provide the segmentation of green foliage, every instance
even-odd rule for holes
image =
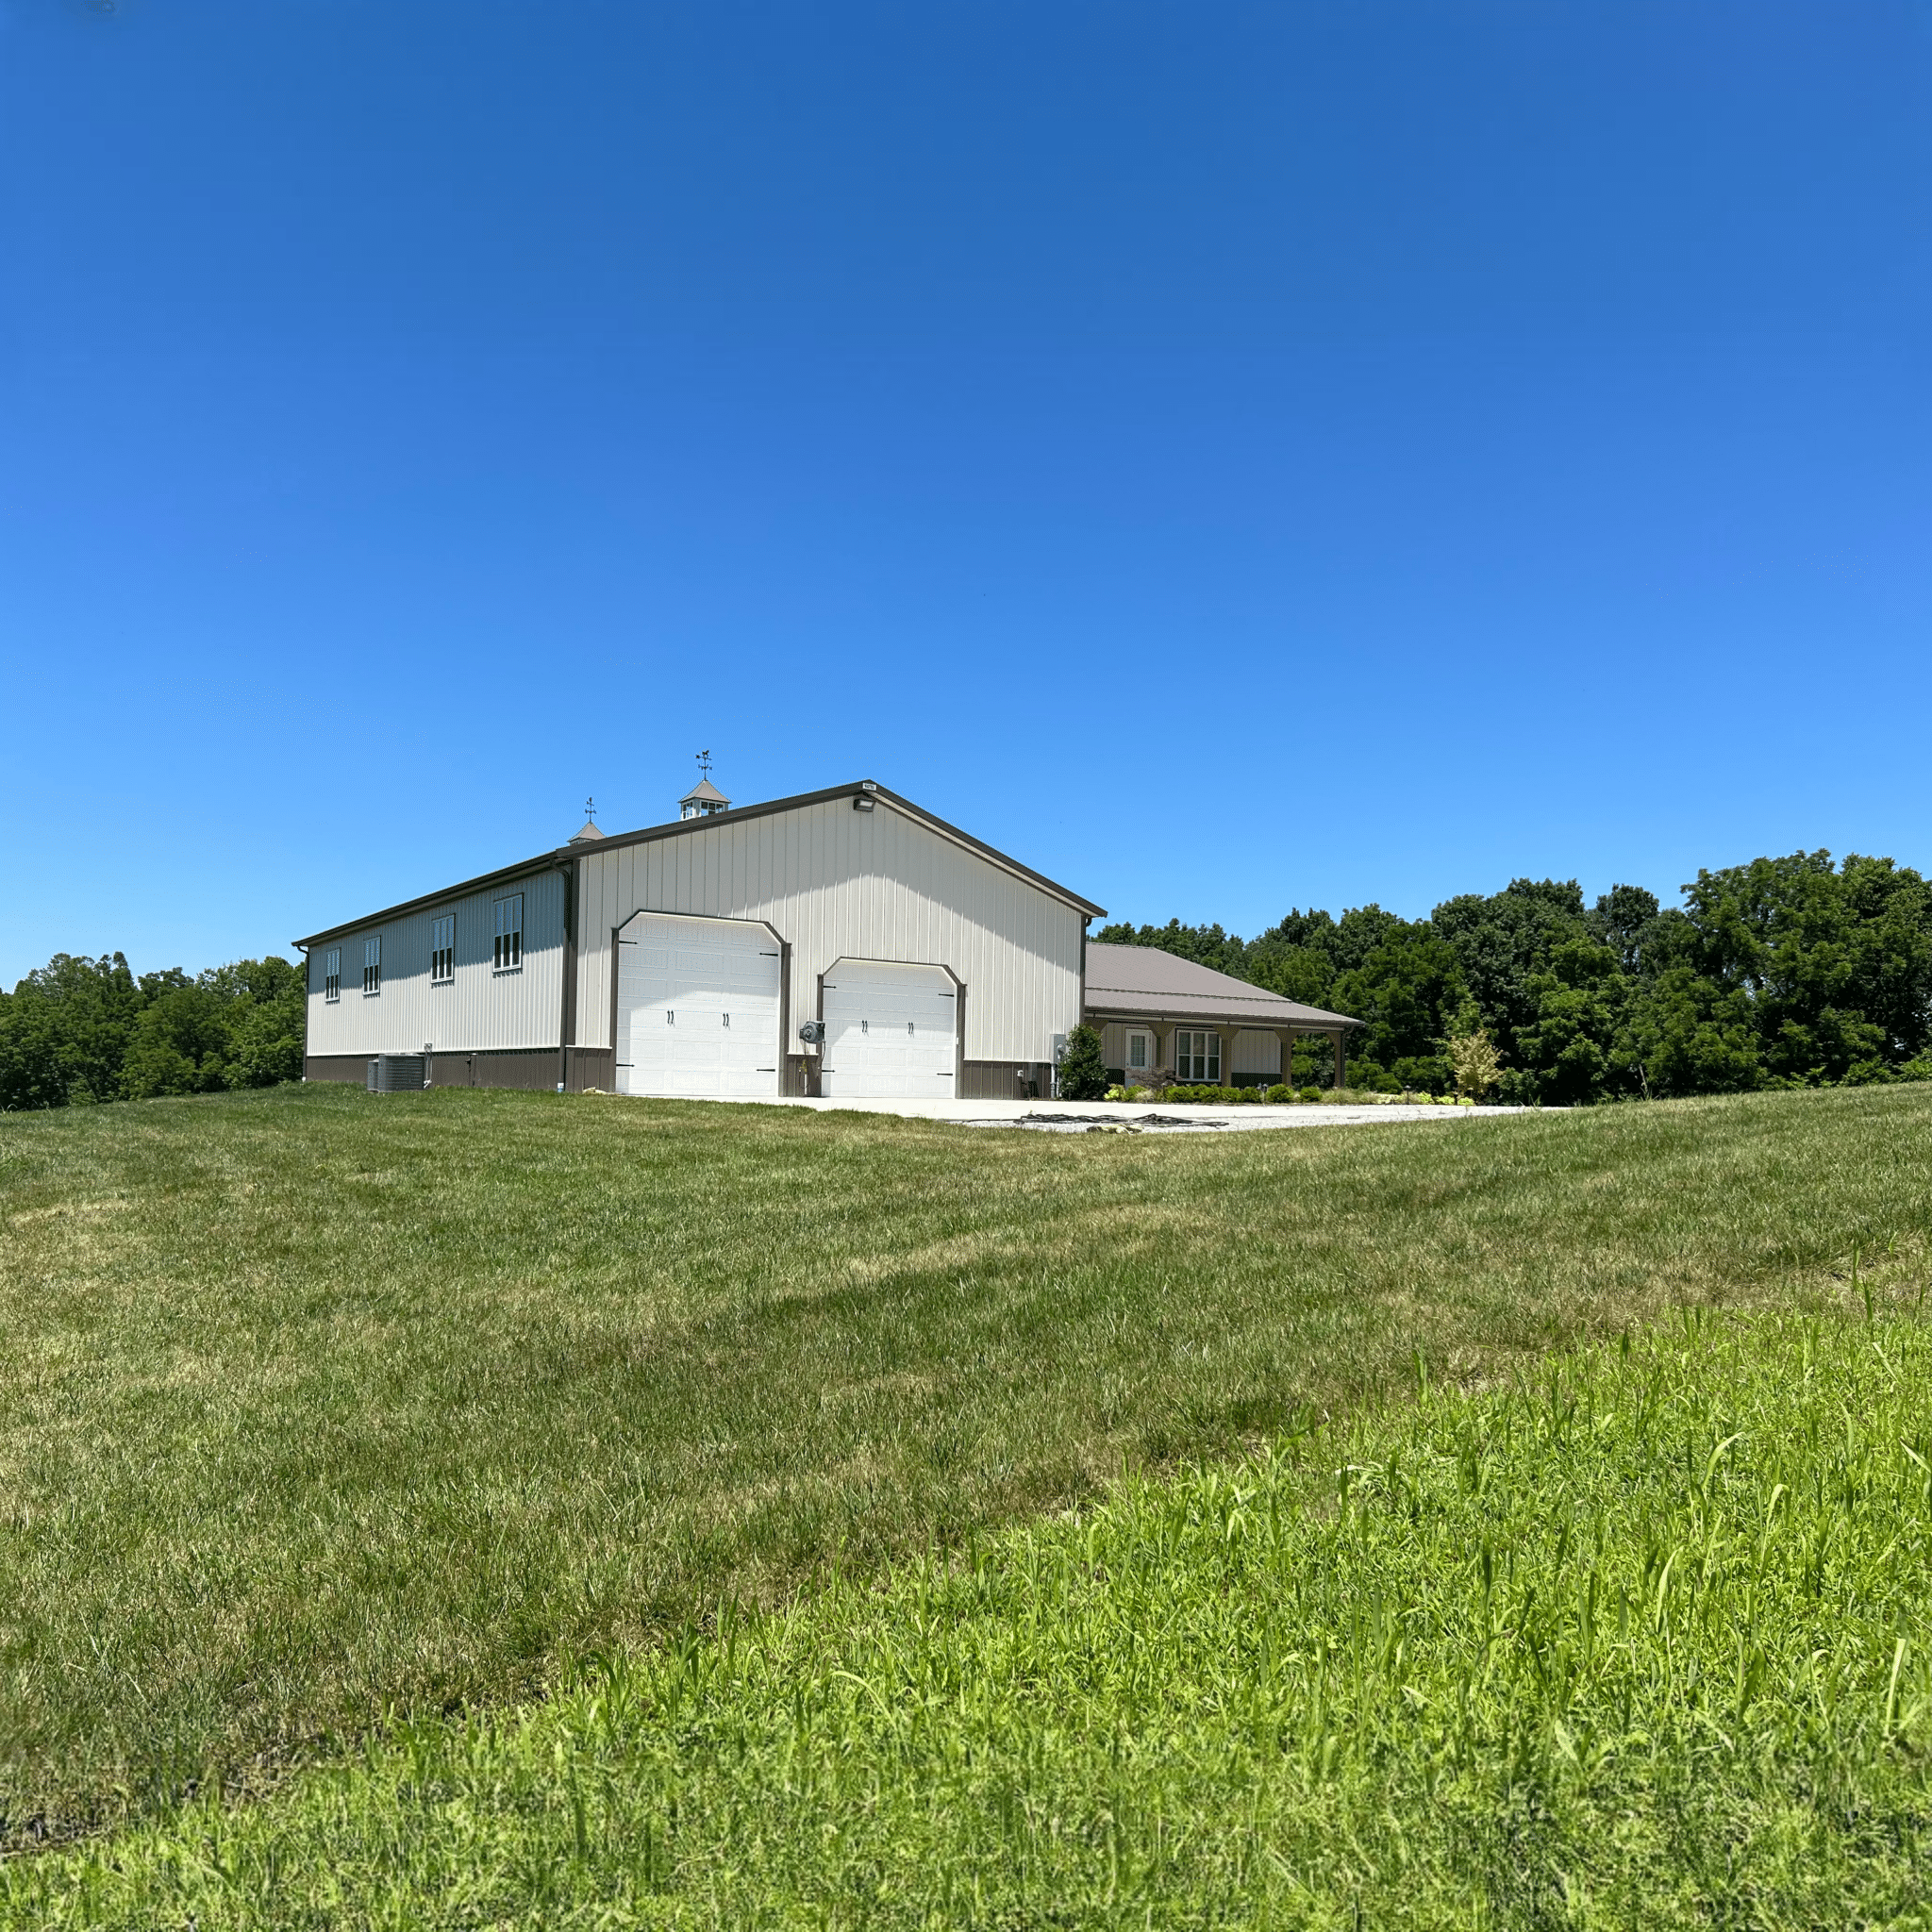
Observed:
[[[1452,1038],[1448,1046],[1448,1055],[1455,1075],[1458,1095],[1474,1102],[1480,1102],[1497,1084],[1501,1070],[1498,1055],[1485,1029],[1479,1028]]]
[[[1109,1083],[1104,1063],[1100,1032],[1092,1027],[1082,1024],[1070,1030],[1058,1071],[1059,1098],[1085,1101],[1106,1098]]]
[[[886,1579],[837,1577],[803,1605],[760,1614],[729,1609],[660,1647],[609,1657],[540,1705],[393,1725],[360,1750],[239,1811],[208,1798],[114,1840],[0,1867],[0,1919],[9,1925],[195,1926],[206,1932],[290,1924],[411,1925],[1176,1925],[1712,1927],[1921,1926],[1932,1854],[1932,1437],[1920,1393],[1932,1374],[1932,1334],[1923,1320],[1890,1312],[1871,1321],[1705,1318],[1527,1370],[1473,1394],[1425,1384],[1412,1403],[1322,1427],[1307,1410],[1258,1455],[1124,1482],[1100,1506],[907,1562]]]
[[[1197,1085],[1177,1085],[1168,1088],[1161,1096],[1162,1102],[1222,1106],[1260,1104],[1265,1091],[1257,1085],[1231,1086],[1201,1084]]]
[[[119,1099],[121,1067],[128,1038],[145,998],[121,954],[92,959],[62,955],[19,982],[11,994],[0,993],[0,1111]]]
[[[92,960],[61,955],[0,996],[0,1111],[268,1086],[302,1076],[306,984],[302,968],[274,956],[208,970],[192,979],[176,968],[135,978],[122,954]]]
[[[1338,976],[1333,991],[1337,1009],[1370,1024],[1350,1041],[1351,1054],[1388,1067],[1400,1059],[1431,1057],[1442,1034],[1441,1015],[1468,996],[1464,974],[1456,949],[1420,922],[1393,925],[1359,966]]]
[[[1496,894],[1452,897],[1424,921],[1405,922],[1373,905],[1332,915],[1296,910],[1251,941],[1214,927],[1109,927],[1103,938],[1165,947],[1296,999],[1369,1023],[1351,1043],[1350,1085],[1445,1093],[1454,1081],[1443,1045],[1467,1001],[1503,1060],[1502,1098],[1556,1105],[1895,1080],[1932,1052],[1932,886],[1893,860],[1814,852],[1699,874],[1674,908],[1642,888],[1619,884],[1587,909],[1577,882],[1519,878]],[[1314,1051],[1298,1048],[1293,1078],[1317,1071]]]

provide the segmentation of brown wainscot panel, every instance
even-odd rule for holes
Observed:
[[[431,1086],[468,1086],[531,1091],[555,1091],[560,1058],[557,1048],[463,1052],[440,1052],[432,1056]]]
[[[366,1087],[369,1056],[305,1056],[304,1077],[309,1081],[349,1083]]]
[[[1051,1093],[1052,1063],[1024,1063],[1009,1060],[970,1060],[963,1061],[958,1098],[967,1099],[1023,1099],[1045,1096]]]
[[[594,1090],[608,1093],[615,1091],[615,1066],[614,1050],[573,1046],[570,1051],[569,1091],[579,1092]]]

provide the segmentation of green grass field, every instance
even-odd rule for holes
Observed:
[[[1932,1329],[1923,1320],[1689,1316],[1679,1329],[1526,1371],[1507,1390],[1440,1395],[1288,1442],[1267,1458],[1126,1486],[1094,1510],[901,1569],[883,1590],[843,1580],[791,1611],[734,1620],[620,1660],[526,1713],[398,1726],[364,1752],[252,1809],[206,1804],[111,1842],[0,1871],[0,1910],[21,1924],[450,1927],[1119,1925],[1819,1927],[1932,1924]]]
[[[1887,1307],[1918,1292],[1932,1215],[1932,1094],[1913,1089],[1813,1093],[1493,1121],[1171,1140],[993,1134],[866,1117],[454,1091],[375,1100],[350,1090],[309,1089],[0,1120],[0,1388],[6,1534],[0,1541],[0,1719],[7,1831],[16,1842],[85,1826],[142,1830],[188,1790],[261,1787],[405,1718],[525,1700],[705,1615],[722,1598],[768,1607],[836,1571],[854,1576],[1095,1495],[1121,1472],[1219,1456],[1415,1391],[1419,1361],[1435,1381],[1474,1388],[1570,1340],[1646,1325],[1676,1306]]]

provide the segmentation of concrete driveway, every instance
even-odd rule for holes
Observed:
[[[1065,1132],[1120,1129],[1142,1132],[1191,1132],[1460,1121],[1531,1111],[1521,1107],[1457,1107],[1401,1105],[1153,1105],[1099,1102],[873,1098],[820,1099],[788,1098],[725,1103],[785,1107],[821,1111],[854,1111],[952,1122],[963,1125]]]

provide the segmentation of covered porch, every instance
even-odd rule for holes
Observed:
[[[1154,1084],[1159,1077],[1179,1084],[1266,1087],[1291,1080],[1296,1044],[1320,1043],[1323,1083],[1339,1090],[1344,1083],[1346,1038],[1363,1023],[1351,1017],[1316,1008],[1153,948],[1089,943],[1083,1016],[1101,1034],[1103,1060],[1113,1082],[1127,1086]]]
[[[1323,1049],[1320,1084],[1338,1089],[1343,1085],[1346,1029],[1301,1028],[1270,1029],[1233,1024],[1219,1016],[1196,1015],[1187,1020],[1090,1017],[1089,1021],[1101,1034],[1103,1058],[1110,1080],[1123,1085],[1147,1085],[1158,1072],[1184,1085],[1270,1086],[1291,1081],[1295,1044],[1316,1043]]]

